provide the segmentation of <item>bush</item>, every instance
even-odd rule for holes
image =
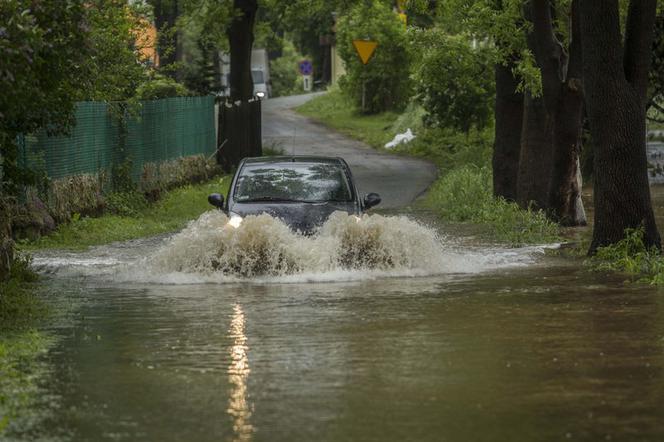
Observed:
[[[142,193],[138,192],[112,192],[106,198],[107,208],[110,213],[122,216],[136,216],[147,207],[147,201]]]
[[[483,129],[492,121],[495,90],[493,66],[489,50],[480,45],[474,47],[469,36],[460,35],[450,36],[438,28],[424,31],[413,31],[413,46],[421,49],[421,56],[413,74],[416,100],[426,109],[425,123],[430,126],[452,128],[468,133],[472,127]]]
[[[182,96],[189,96],[193,94],[183,85],[168,77],[157,74],[151,79],[143,83],[137,88],[136,97],[139,100],[152,100]]]
[[[274,97],[291,95],[303,92],[302,82],[301,77],[298,72],[298,64],[304,57],[296,51],[294,45],[290,42],[286,41],[284,45],[282,57],[270,61],[270,70],[272,86],[272,94]]]
[[[507,242],[513,246],[517,246],[529,243],[538,243],[554,241],[558,239],[558,226],[546,218],[542,211],[522,210],[514,203],[508,202],[501,198],[497,199],[492,196],[492,178],[490,169],[471,166],[466,166],[454,170],[436,182],[432,187],[427,198],[427,203],[443,219],[455,222],[469,222],[486,224],[491,228],[494,235],[498,240]]]
[[[643,242],[644,230],[640,229],[626,229],[625,238],[613,245],[598,248],[597,253],[587,262],[593,270],[600,271],[620,272],[638,276],[637,281],[654,285],[664,285],[664,256],[655,248],[647,248]]]
[[[346,75],[339,81],[342,89],[360,108],[362,100],[363,85],[366,85],[366,113],[372,113],[401,108],[406,105],[411,92],[410,81],[410,60],[407,42],[407,35],[405,27],[396,14],[385,4],[377,0],[371,0],[367,2],[359,2],[345,15],[339,19],[337,27],[337,38],[339,54],[345,63]],[[376,50],[368,64],[363,66],[352,43],[356,39],[368,38],[378,43]]]

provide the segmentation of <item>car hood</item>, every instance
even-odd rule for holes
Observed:
[[[241,216],[255,215],[266,213],[281,220],[293,230],[310,234],[325,222],[334,211],[342,211],[352,214],[359,214],[354,203],[323,202],[321,203],[234,203],[229,210]]]

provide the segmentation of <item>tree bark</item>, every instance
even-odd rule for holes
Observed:
[[[251,73],[251,54],[254,37],[253,30],[258,7],[257,0],[234,0],[234,7],[239,15],[233,19],[227,33],[229,39],[230,51],[230,96],[233,101],[245,101],[253,98],[253,83]]]
[[[496,91],[495,114],[495,138],[492,163],[493,169],[493,191],[495,196],[504,198],[509,201],[515,201],[517,196],[517,184],[523,117],[524,98],[522,93],[516,91],[519,82],[512,73],[513,61],[506,65],[496,63],[495,70]]]
[[[225,170],[229,171],[236,167],[242,158],[249,156],[262,156],[262,147],[260,133],[261,116],[260,103],[248,102],[254,98],[251,70],[251,55],[254,38],[253,30],[258,6],[257,0],[234,0],[234,7],[238,15],[232,21],[227,32],[230,48],[230,96],[233,106],[222,103],[220,107],[220,140],[228,140],[226,145],[218,152],[218,161]]]
[[[594,185],[595,219],[592,243],[588,254],[594,254],[598,248],[615,243],[624,238],[625,229],[643,227],[645,245],[661,248],[660,236],[655,223],[649,188],[645,142],[645,92],[650,61],[649,49],[652,43],[657,0],[631,0],[623,55],[618,0],[584,0],[581,4],[581,25],[584,60],[583,74],[586,93],[586,102],[594,145]]]
[[[525,18],[532,23],[533,27],[527,38],[528,45],[534,55],[542,74],[542,97],[527,97],[522,138],[522,146],[517,201],[523,208],[533,203],[535,207],[546,210],[549,216],[564,225],[583,225],[587,222],[580,195],[579,162],[583,117],[583,93],[580,71],[582,62],[578,31],[572,30],[572,40],[569,57],[555,34],[552,13],[553,6],[550,0],[533,0],[525,8]],[[572,10],[578,12],[578,0],[574,0]],[[573,13],[571,22],[577,24],[578,14]]]
[[[552,152],[553,148],[553,121],[546,109],[544,101],[541,97],[537,98],[526,92],[524,102],[524,109],[517,183],[517,203],[524,209],[529,207],[546,210],[548,203],[548,192],[550,180]]]
[[[563,225],[568,226],[586,225],[587,221],[581,195],[580,155],[582,147],[583,113],[582,51],[580,27],[579,2],[575,0],[572,4],[571,22],[572,26],[571,39],[566,72],[562,74],[564,81],[560,83],[555,112],[554,146],[550,184],[548,194],[548,205],[551,216]]]

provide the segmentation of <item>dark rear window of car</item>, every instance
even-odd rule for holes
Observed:
[[[234,189],[234,200],[238,202],[279,201],[312,202],[334,201],[345,202],[352,201],[352,193],[343,164],[329,162],[323,163],[289,162],[287,163],[259,164],[245,164],[241,170]]]

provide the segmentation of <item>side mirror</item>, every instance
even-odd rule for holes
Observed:
[[[223,209],[224,199],[222,195],[217,193],[213,193],[208,196],[208,202],[219,209]]]
[[[381,202],[381,200],[380,196],[376,193],[370,193],[364,197],[364,209],[368,209],[377,205]]]

